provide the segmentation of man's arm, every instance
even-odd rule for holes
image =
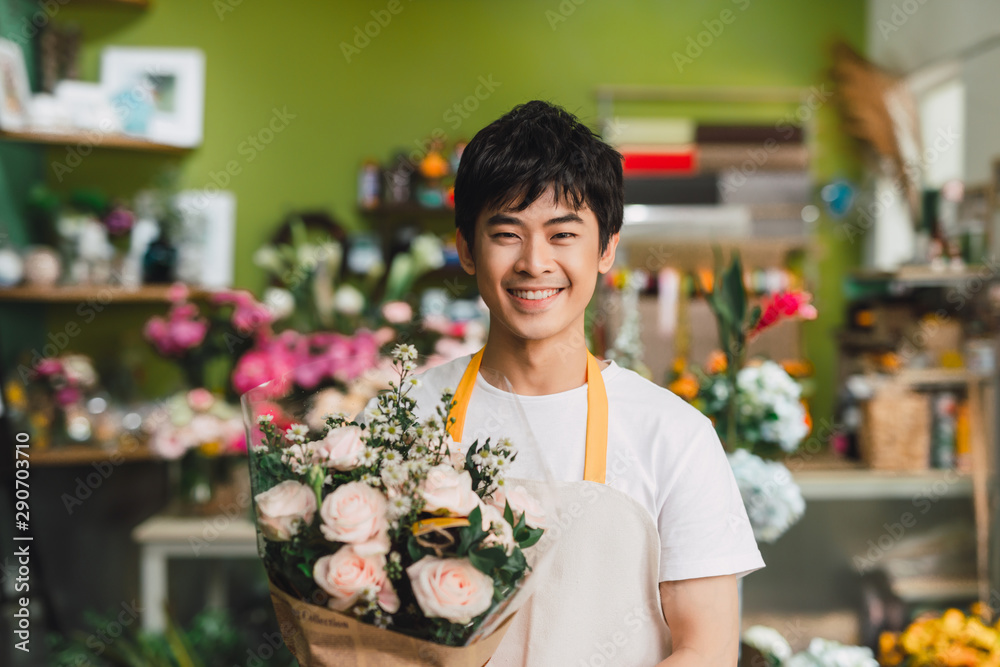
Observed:
[[[659,582],[659,587],[664,617],[671,631],[673,651],[672,655],[659,663],[657,667],[736,667],[738,655],[739,618],[737,580],[735,574],[684,580]]]

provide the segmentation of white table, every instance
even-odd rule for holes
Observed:
[[[255,527],[250,520],[242,516],[231,517],[224,515],[197,517],[170,516],[161,514],[153,516],[136,527],[132,533],[133,540],[140,545],[140,602],[142,609],[142,625],[144,630],[161,633],[166,630],[165,604],[168,599],[168,560],[172,558],[214,559],[240,557],[258,558]],[[207,606],[220,609],[226,601],[225,579],[219,563],[215,562],[211,570],[207,595]]]

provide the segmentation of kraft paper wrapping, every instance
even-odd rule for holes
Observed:
[[[286,645],[302,667],[481,667],[489,661],[509,627],[514,615],[509,615],[492,634],[466,647],[453,647],[440,645],[362,623],[351,617],[292,597],[270,583],[270,592],[278,623]]]

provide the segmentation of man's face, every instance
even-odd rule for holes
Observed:
[[[619,234],[612,237],[603,256],[599,256],[599,226],[595,214],[587,207],[577,210],[565,202],[556,201],[551,187],[523,211],[501,210],[484,210],[476,221],[473,259],[461,236],[458,244],[462,265],[468,273],[476,275],[481,296],[490,310],[491,327],[501,326],[517,339],[542,340],[560,336],[582,325],[585,310],[593,295],[598,273],[606,273],[613,264]]]

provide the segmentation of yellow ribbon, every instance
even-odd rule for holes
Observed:
[[[584,480],[600,483],[604,483],[606,478],[607,442],[608,424],[608,400],[599,363],[594,355],[588,349],[587,354],[587,394],[588,402]],[[455,404],[450,415],[456,422],[446,425],[453,440],[460,443],[464,428],[467,409],[480,367],[485,346],[475,354],[470,361],[457,388],[454,396]]]

